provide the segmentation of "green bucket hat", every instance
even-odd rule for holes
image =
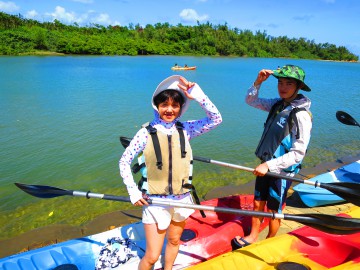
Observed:
[[[275,70],[274,70],[272,75],[277,78],[292,78],[302,82],[303,83],[303,87],[301,89],[305,91],[311,91],[311,89],[306,85],[304,81],[305,79],[305,71],[301,68],[297,66],[293,65],[286,65],[282,67]]]

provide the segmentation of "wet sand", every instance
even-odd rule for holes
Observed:
[[[0,241],[0,258],[21,252],[38,248],[44,246],[61,242],[71,239],[94,234],[131,223],[137,222],[141,220],[141,209],[118,211],[99,216],[82,227],[75,227],[67,225],[54,225],[30,231],[11,239]],[[354,205],[350,203],[338,204],[334,205],[310,208],[303,204],[297,194],[290,189],[286,207],[284,213],[290,214],[311,213],[319,213],[331,215],[335,215],[345,211]],[[360,154],[356,156],[350,156],[344,157],[333,162],[324,163],[312,168],[306,168],[301,171],[299,178],[303,178],[303,176],[312,177],[318,174],[333,170],[342,166],[360,159]],[[216,188],[210,191],[204,196],[204,200],[236,194],[246,194],[253,193],[254,182],[250,182],[239,186],[234,185]],[[287,221],[283,220],[278,235],[286,233],[302,226],[302,224],[292,221]],[[266,239],[267,228],[259,235],[259,240]]]

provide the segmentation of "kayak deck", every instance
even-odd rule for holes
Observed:
[[[128,238],[134,241],[138,247],[145,249],[146,245],[145,236],[142,222],[137,222],[105,232],[52,245],[7,257],[0,260],[0,269],[9,270],[25,270],[52,269],[59,265],[70,264],[74,264],[80,269],[94,269],[97,258],[101,249],[106,243],[108,239],[115,237]],[[216,212],[205,211],[206,218],[203,218],[198,210],[188,219],[185,227],[186,231],[192,234],[183,234],[179,252],[176,260],[173,269],[182,269],[191,265],[197,264],[224,253],[231,251],[231,239],[237,235],[243,236],[249,232],[251,227],[251,216],[241,216]],[[236,195],[204,201],[202,205],[225,207],[229,207],[238,209],[249,210],[253,208],[253,195]],[[138,257],[132,259],[125,264],[115,269],[136,269],[138,263],[144,252],[140,249],[136,250]],[[155,269],[161,268],[162,255],[159,260],[155,265]],[[261,230],[265,228],[268,224],[268,220],[266,217],[261,226]]]
[[[135,238],[142,238],[142,224],[139,222],[133,224],[111,230],[91,236],[71,240],[22,253],[0,259],[0,269],[9,270],[25,270],[52,269],[57,266],[67,264],[73,264],[77,265],[79,269],[95,269],[95,262],[98,254],[99,254],[101,247],[105,245],[107,239],[117,236],[126,235]]]
[[[337,203],[344,202],[344,199],[334,194],[328,190],[310,185],[304,184],[298,184],[293,188],[299,195],[304,204],[309,207],[313,207],[331,204]],[[313,182],[325,183],[342,182],[347,182],[360,183],[360,160],[349,164],[339,168],[333,171],[318,175],[310,179]]]
[[[276,269],[282,263],[288,263],[299,264],[310,269],[322,270],[329,269],[337,270],[344,269],[360,269],[360,233],[345,235],[338,235],[328,234],[305,226],[290,233],[267,239],[232,252],[226,253],[206,262],[190,267],[191,270],[223,270],[241,269],[264,270]],[[354,217],[360,217],[360,207],[353,207],[348,214]],[[285,268],[288,269],[307,269],[305,268],[295,268]]]

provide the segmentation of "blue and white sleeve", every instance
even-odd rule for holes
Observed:
[[[196,83],[191,92],[193,96],[195,101],[197,101],[202,108],[206,112],[206,117],[202,118],[203,119],[187,121],[183,123],[189,137],[189,139],[196,137],[208,132],[218,126],[222,121],[222,117],[219,111],[209,98],[210,97],[206,96],[198,84]]]

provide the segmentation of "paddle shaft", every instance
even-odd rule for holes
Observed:
[[[305,180],[289,176],[277,174],[268,171],[265,175],[281,179],[285,179],[296,182],[307,184],[312,186],[317,187],[323,188],[337,195],[345,200],[354,204],[355,205],[360,206],[360,188],[359,190],[360,185],[357,183],[335,182],[336,183],[323,183],[316,181],[314,182],[309,180]],[[254,169],[247,167],[233,164],[214,160],[209,159],[201,157],[194,156],[194,160],[218,165],[247,171],[252,172],[254,171]]]
[[[218,161],[203,157],[195,156],[192,158],[197,161],[214,164],[226,167],[238,169],[250,172],[252,172],[255,170],[252,168],[234,164]],[[305,180],[302,179],[284,175],[282,175],[270,172],[267,172],[266,175],[269,176],[277,178],[284,179],[297,182],[312,185],[316,187],[321,185],[319,184],[321,183],[316,183],[311,181]],[[120,137],[120,140],[123,146],[126,147],[128,146],[131,140],[131,138],[124,137]]]
[[[315,218],[309,217],[299,216],[276,213],[253,211],[249,210],[245,210],[223,207],[212,206],[192,204],[181,203],[172,201],[160,201],[156,199],[147,199],[147,202],[152,205],[162,206],[169,207],[175,207],[207,211],[218,212],[230,214],[246,216],[263,217],[275,219],[294,220],[292,221],[311,223],[319,223]],[[127,202],[131,202],[129,197],[88,192],[80,191],[64,190],[64,195],[69,195],[77,197],[93,198],[114,201]]]
[[[266,175],[281,179],[286,179],[292,181],[306,184],[311,185],[315,187],[320,187],[326,189],[331,192],[337,195],[345,200],[354,204],[360,207],[360,185],[356,183],[339,182],[331,183],[322,183],[317,181],[315,182],[311,181],[284,175],[282,175],[270,172],[267,172]],[[227,167],[244,170],[246,171],[253,172],[254,170],[253,168],[227,163],[206,158],[202,157],[194,156],[193,159],[197,161],[205,162],[206,163],[210,163],[222,166]],[[121,144],[126,147],[130,144],[131,138],[121,136],[120,139]]]
[[[192,157],[194,160],[212,164],[220,165],[220,166],[238,169],[250,172],[252,172],[255,170],[252,168],[243,166],[224,162],[219,161],[206,158],[197,156]],[[316,183],[311,181],[293,177],[270,172],[267,172],[266,175],[269,176],[277,178],[284,179],[296,182],[303,183],[315,186],[315,187],[320,186],[320,183]]]
[[[329,185],[325,183],[315,182],[308,180],[298,178],[285,175],[281,175],[276,173],[268,172],[265,175],[270,176],[275,178],[284,179],[300,183],[311,185],[315,187],[321,187],[327,189],[331,189],[331,191],[334,191],[338,189],[338,187],[334,187]],[[254,172],[254,169],[249,167],[233,164],[219,161],[210,159],[208,158],[198,156],[194,156],[193,159],[197,161],[218,165],[231,168],[238,169],[250,172]],[[128,146],[131,140],[131,138],[125,137],[120,137],[120,141],[124,147]],[[339,190],[341,193],[348,192],[342,188],[343,189]],[[358,189],[357,191],[356,195],[358,193]]]
[[[192,158],[197,161],[219,165],[225,167],[233,168],[243,170],[250,172],[252,172],[255,170],[252,168],[234,164],[213,160],[208,158],[196,156]],[[298,182],[312,185],[317,186],[314,182],[309,181],[293,177],[282,175],[277,174],[275,173],[267,172],[266,175],[271,176],[276,178],[285,179]],[[121,136],[123,137],[120,137],[120,141],[124,147],[128,146],[131,140],[131,138],[125,137]]]
[[[174,201],[164,201],[157,199],[148,199],[149,204],[163,206],[186,208],[203,211],[211,211],[246,216],[266,217],[271,218],[291,220],[307,225],[316,229],[330,233],[343,234],[353,233],[356,231],[360,231],[360,219],[352,219],[319,214],[310,214],[290,215],[275,213],[252,211],[231,208],[212,206],[179,203]],[[88,192],[68,190],[61,189],[56,187],[40,185],[30,185],[18,183],[14,184],[25,192],[33,196],[41,198],[52,198],[66,195],[101,199],[126,202],[131,202],[128,197],[112,195],[93,193],[89,191]]]
[[[93,198],[114,201],[127,202],[131,202],[130,198],[126,196],[121,196],[113,195],[88,192],[71,190],[65,190],[54,187],[35,185],[28,185],[16,183],[16,185],[24,191],[31,195],[42,198],[50,198],[67,195],[78,197],[84,197],[88,199]],[[283,214],[273,213],[253,211],[222,207],[211,206],[194,204],[189,204],[181,203],[173,201],[166,201],[154,199],[147,199],[147,202],[152,205],[172,207],[176,207],[207,211],[219,212],[238,215],[264,217],[282,219],[292,219],[287,217]]]

